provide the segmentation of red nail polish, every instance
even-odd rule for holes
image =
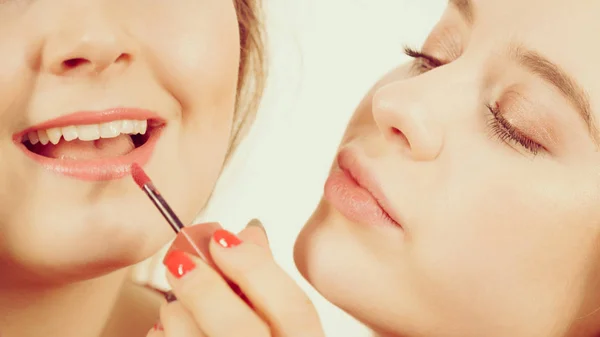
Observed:
[[[177,250],[171,250],[164,260],[164,263],[167,268],[175,277],[180,278],[184,276],[187,273],[195,268],[195,264],[185,252]]]
[[[216,243],[225,248],[229,248],[237,246],[241,244],[242,242],[237,236],[230,232],[222,229],[218,229],[220,230],[215,231],[213,235],[213,238]]]
[[[153,330],[156,331],[164,331],[164,329],[161,323],[159,322],[157,323],[153,326]]]
[[[166,254],[167,257],[170,252],[175,250],[182,251],[200,258],[207,262],[211,267],[216,268],[209,252],[209,244],[212,236],[215,231],[222,227],[217,223],[204,223],[185,227],[185,228],[180,231]]]

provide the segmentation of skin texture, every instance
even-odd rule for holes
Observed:
[[[518,337],[593,336],[599,333],[600,282],[599,271],[600,155],[593,139],[598,136],[595,126],[588,128],[566,94],[547,80],[552,78],[535,74],[517,60],[514,46],[543,55],[578,82],[589,100],[592,119],[600,119],[597,111],[600,103],[600,68],[596,67],[600,52],[595,35],[600,27],[596,17],[600,7],[597,1],[475,0],[468,16],[451,3],[423,46],[422,52],[443,61],[439,64],[426,57],[394,69],[372,88],[355,112],[339,148],[351,151],[377,182],[401,226],[372,226],[350,221],[327,199],[323,199],[297,240],[294,257],[302,274],[322,295],[384,336],[514,336]],[[536,155],[517,142],[492,129],[494,117],[486,105],[499,106],[501,116],[538,150]],[[532,60],[531,53],[521,59]]]
[[[30,126],[71,113],[84,110],[101,110],[122,106],[145,108],[156,112],[168,123],[145,170],[185,224],[189,223],[209,198],[229,150],[234,120],[240,59],[240,40],[236,10],[232,1],[211,1],[182,0],[177,1],[107,0],[69,1],[65,0],[17,1],[0,1],[0,104],[0,151],[2,158],[0,165],[0,271],[0,333],[21,336],[50,334],[68,336],[72,333],[79,336],[98,335],[119,292],[125,272],[115,270],[141,261],[157,251],[174,235],[147,198],[129,178],[105,182],[85,182],[51,173],[29,159],[13,144],[11,135]],[[90,317],[81,316],[78,307],[98,308]],[[21,310],[30,306],[29,300],[35,301],[37,307]],[[44,332],[35,331],[35,326],[43,326]],[[73,59],[80,59],[79,63],[68,63]]]

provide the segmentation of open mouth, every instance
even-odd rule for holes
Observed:
[[[89,160],[118,157],[126,155],[138,148],[143,147],[160,126],[161,122],[154,120],[117,120],[100,124],[78,125],[72,125],[27,131],[22,135],[21,142],[28,151],[40,156],[62,160]]]
[[[14,143],[29,157],[46,169],[56,173],[84,180],[108,180],[120,178],[129,174],[130,168],[133,163],[143,165],[149,161],[162,130],[167,124],[153,112],[134,108],[115,108],[110,110],[92,112],[88,111],[78,112],[46,122],[19,132],[13,136]]]

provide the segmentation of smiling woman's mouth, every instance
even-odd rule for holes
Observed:
[[[156,127],[149,120],[118,120],[101,124],[59,127],[28,132],[22,137],[22,142],[28,150],[38,155],[50,158],[65,160],[89,160],[122,156],[129,153],[145,144]]]
[[[134,109],[117,109],[113,110],[93,113],[78,113],[68,116],[22,131],[14,136],[15,143],[30,157],[47,169],[57,173],[85,180],[107,180],[120,178],[128,174],[130,165],[135,162],[142,165],[148,161],[152,153],[156,142],[164,126],[164,122],[157,118],[152,114],[146,111]]]

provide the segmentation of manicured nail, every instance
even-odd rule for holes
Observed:
[[[160,322],[157,323],[153,326],[153,330],[156,331],[164,331],[164,328]]]
[[[251,227],[256,227],[261,229],[266,238],[266,239],[268,243],[269,239],[267,235],[267,233],[262,223],[259,219],[253,218],[255,219],[250,220],[250,221],[246,226],[246,228]]]
[[[230,232],[222,229],[218,229],[213,235],[213,238],[216,243],[225,248],[229,248],[237,246],[241,244],[242,242],[237,236]]]
[[[195,264],[186,253],[178,250],[173,250],[164,258],[164,263],[167,268],[175,277],[180,278],[184,276],[187,273],[195,268]]]
[[[259,219],[253,218],[255,219],[250,220],[246,227],[258,227],[264,230],[264,227],[262,223]]]

